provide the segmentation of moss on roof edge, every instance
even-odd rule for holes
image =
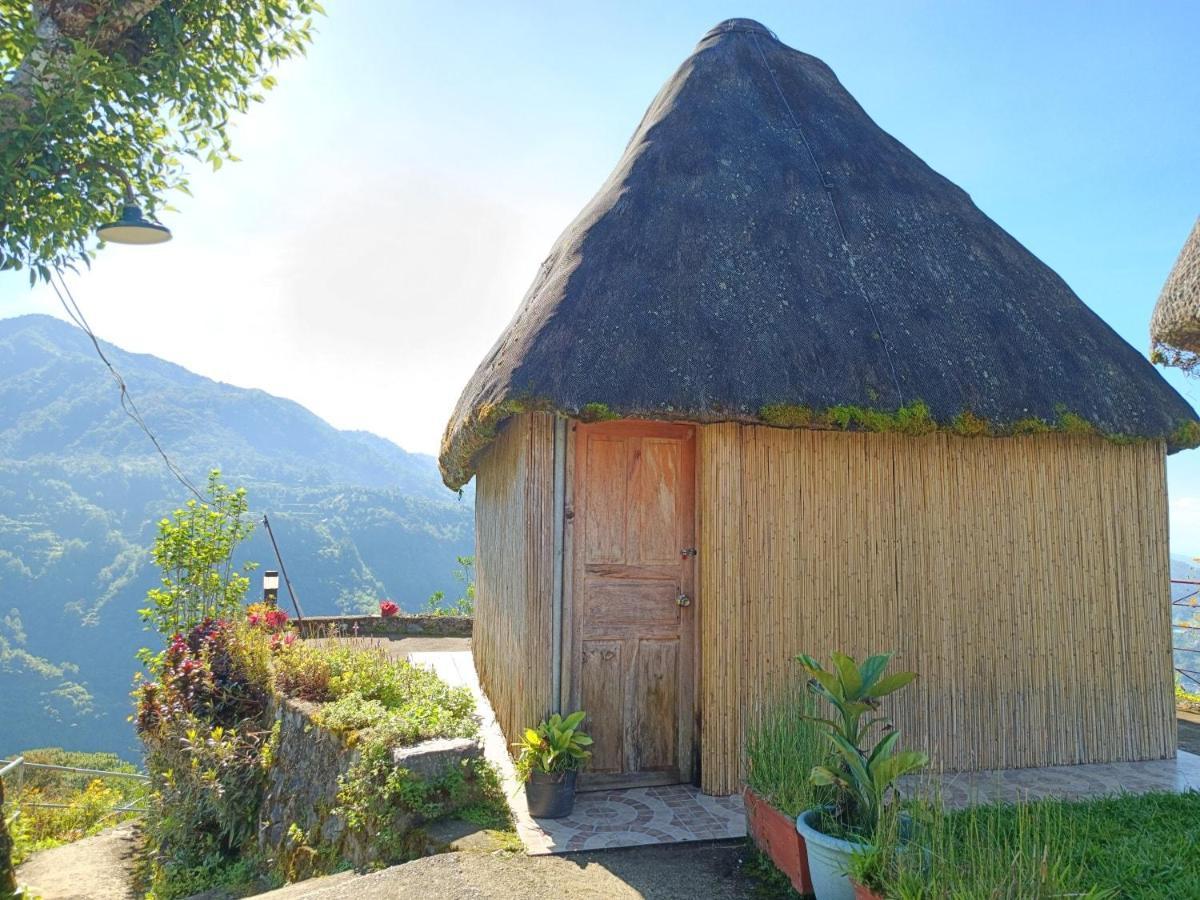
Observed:
[[[692,422],[698,424],[736,423],[765,425],[779,428],[905,434],[913,437],[937,433],[968,437],[1009,437],[1042,434],[1094,435],[1119,445],[1165,440],[1168,454],[1200,446],[1200,421],[1181,419],[1169,433],[1146,435],[1107,432],[1059,404],[1054,421],[1031,416],[1009,423],[992,422],[966,409],[947,421],[934,420],[925,402],[917,400],[891,412],[856,406],[832,406],[819,411],[807,406],[780,403],[765,405],[755,414],[744,414],[709,412],[698,414],[672,410],[636,411],[611,409],[606,403],[589,402],[576,409],[562,409],[549,401],[532,399],[512,399],[479,408],[469,421],[443,439],[439,462],[445,485],[457,491],[474,476],[480,456],[494,440],[506,419],[524,412],[550,412],[584,422],[630,419]]]

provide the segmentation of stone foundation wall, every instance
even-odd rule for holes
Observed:
[[[279,727],[279,739],[268,778],[268,785],[260,813],[259,848],[274,856],[293,853],[298,847],[292,837],[297,827],[303,833],[305,846],[360,867],[370,863],[366,836],[355,833],[333,811],[337,804],[338,778],[353,766],[360,754],[338,734],[322,728],[313,720],[319,705],[298,700],[277,698],[272,701],[272,714]],[[406,769],[424,780],[434,780],[456,768],[466,759],[482,756],[479,743],[466,739],[438,739],[392,751],[396,767]],[[400,830],[420,824],[414,816],[410,821],[396,820]]]
[[[470,637],[472,633],[473,618],[464,616],[405,615],[386,617],[377,615],[358,616],[318,616],[306,617],[299,622],[300,637],[357,636],[368,637],[372,636],[389,637],[418,636],[437,637]]]
[[[304,832],[309,843],[331,846],[343,857],[351,860],[360,855],[359,848],[349,846],[344,823],[332,813],[337,801],[338,777],[350,769],[358,757],[358,752],[345,744],[341,736],[319,727],[312,719],[318,705],[302,701],[276,698],[272,703],[274,720],[279,724],[279,739],[260,816],[259,845],[261,850],[279,852],[288,847],[290,826],[296,825]]]

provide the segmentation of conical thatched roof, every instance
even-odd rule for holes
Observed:
[[[464,484],[504,418],[523,409],[547,409],[582,418],[621,416],[704,422],[730,420],[808,427],[955,428],[971,434],[1089,427],[1106,434],[1165,439],[1173,450],[1197,442],[1196,414],[1143,357],[1084,305],[1060,278],[981,212],[964,193],[873,123],[823,62],[787,47],[755,21],[730,20],[712,29],[655,98],[610,178],[556,243],[511,323],[468,384],[447,427],[440,462],[448,486]]]
[[[1199,217],[1166,282],[1156,305],[1151,321],[1151,339],[1156,352],[1162,356],[1164,361],[1188,369],[1194,369],[1200,360],[1200,219]]]

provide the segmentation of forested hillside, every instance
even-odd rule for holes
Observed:
[[[82,331],[48,316],[0,319],[0,755],[21,746],[58,745],[73,749],[131,751],[135,742],[126,718],[135,651],[146,641],[136,612],[156,578],[148,553],[158,521],[187,499],[187,492],[166,470],[147,437],[119,408],[117,388]],[[442,487],[433,457],[410,453],[369,433],[339,431],[293,401],[212,381],[153,356],[130,354],[106,345],[105,352],[124,376],[140,410],[168,451],[193,482],[203,485],[207,471],[219,467],[227,485],[247,487],[253,515],[269,513],[284,559],[306,614],[373,608],[384,596],[413,611],[436,589],[455,597],[462,587],[454,580],[455,557],[473,552],[471,494],[460,499]],[[270,546],[261,527],[245,547],[246,558],[274,568]]]

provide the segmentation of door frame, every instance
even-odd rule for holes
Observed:
[[[557,640],[559,646],[557,674],[559,690],[556,698],[559,711],[564,714],[578,708],[578,685],[575,678],[576,642],[576,625],[574,611],[575,585],[582,583],[582,559],[577,556],[574,534],[577,500],[576,496],[578,431],[580,427],[613,433],[630,432],[643,433],[647,427],[664,426],[688,430],[692,442],[693,544],[697,549],[700,543],[700,520],[698,428],[695,424],[662,420],[623,419],[600,423],[587,423],[574,419],[567,419],[563,445],[558,456],[563,467],[561,569],[561,594],[555,598],[560,606]],[[703,601],[699,594],[701,560],[698,555],[692,558],[689,580],[685,580],[684,590],[691,599],[691,671],[679,677],[692,679],[687,691],[691,697],[689,754],[680,753],[679,774],[682,783],[699,784],[702,734],[701,721],[701,618],[699,606]],[[647,773],[645,777],[621,776],[626,787],[644,781],[645,786],[672,782],[654,777],[657,773]],[[594,776],[590,779],[584,774],[580,789],[600,789],[610,786],[604,783],[604,779],[612,780],[614,776]]]

